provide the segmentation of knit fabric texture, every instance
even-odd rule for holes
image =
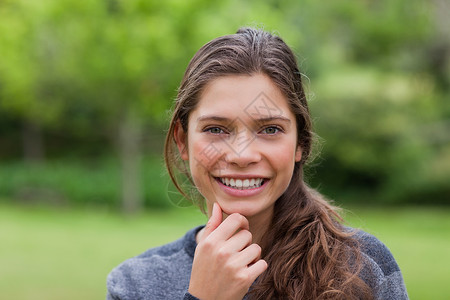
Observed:
[[[111,271],[107,278],[107,300],[136,300],[141,299],[164,300],[168,299],[199,300],[188,292],[191,271],[196,244],[195,234],[204,226],[200,226],[187,232],[185,236],[171,243],[158,247],[150,249],[140,255],[127,260]],[[359,276],[373,289],[375,299],[401,300],[409,299],[400,269],[388,248],[375,237],[362,231],[358,231],[356,237],[361,242],[363,255],[366,263]]]

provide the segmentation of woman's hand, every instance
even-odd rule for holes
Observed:
[[[226,299],[228,300],[237,299],[241,300],[248,291],[251,285],[258,276],[266,270],[267,264],[264,260],[260,259],[261,251],[260,245],[252,244],[252,235],[249,230],[248,220],[243,216],[236,213],[229,216],[222,223],[222,211],[219,205],[214,203],[212,213],[196,249],[193,264],[189,288],[189,292],[194,296],[202,300],[219,299]]]

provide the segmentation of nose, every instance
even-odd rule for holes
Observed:
[[[232,164],[242,168],[244,168],[261,160],[261,156],[260,147],[258,147],[256,139],[250,132],[246,134],[241,134],[239,137],[228,143],[228,148],[225,155],[225,160],[228,164]]]

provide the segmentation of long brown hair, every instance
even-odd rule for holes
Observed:
[[[292,179],[285,193],[276,201],[271,225],[262,242],[263,257],[268,263],[269,267],[253,284],[249,295],[251,299],[350,299],[371,298],[369,286],[357,276],[362,267],[361,256],[358,243],[350,230],[341,225],[341,219],[336,209],[317,192],[306,185],[303,178],[303,167],[311,153],[313,141],[312,124],[300,73],[294,54],[281,38],[262,30],[250,28],[241,28],[236,34],[219,37],[204,45],[194,56],[188,66],[180,85],[165,145],[165,160],[168,171],[175,185],[183,195],[188,196],[189,192],[183,187],[178,174],[184,174],[192,184],[192,180],[185,163],[179,159],[174,139],[175,125],[178,121],[187,133],[189,113],[196,107],[200,95],[206,84],[218,77],[233,74],[244,74],[249,75],[262,73],[270,77],[283,93],[296,117],[297,127],[297,141],[302,150],[302,160],[295,164]],[[204,200],[200,199],[199,206],[204,210]]]

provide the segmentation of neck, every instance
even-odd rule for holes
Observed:
[[[249,222],[250,232],[252,233],[253,239],[253,243],[255,243],[261,246],[261,242],[269,227],[271,222],[271,215],[270,218],[264,217],[266,218],[258,218],[258,216],[254,216],[256,217],[248,218]]]

